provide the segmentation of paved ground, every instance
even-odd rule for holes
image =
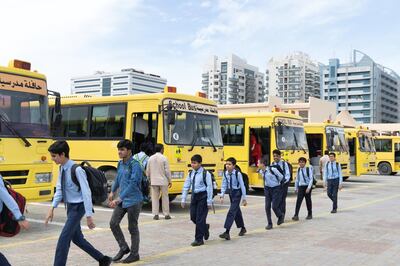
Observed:
[[[136,264],[157,265],[183,265],[187,264],[198,265],[243,265],[250,262],[252,266],[260,265],[400,265],[400,176],[362,176],[345,182],[344,188],[339,194],[339,213],[330,215],[331,202],[320,188],[313,191],[314,220],[308,221],[304,220],[306,214],[305,201],[302,207],[300,222],[290,222],[295,202],[295,194],[291,192],[288,198],[288,207],[289,213],[285,224],[268,231],[264,229],[266,222],[264,207],[264,199],[261,193],[252,193],[248,200],[249,205],[243,209],[246,226],[249,232],[245,237],[237,237],[238,230],[234,227],[231,233],[232,241],[219,240],[217,235],[223,231],[223,225],[228,206],[227,204],[216,206],[216,214],[210,213],[208,221],[211,225],[211,238],[203,247],[192,248],[190,244],[193,239],[194,225],[189,221],[188,210],[179,208],[179,198],[171,204],[173,219],[169,221],[163,220],[153,222],[149,207],[145,207],[140,218],[141,245],[140,250],[142,261]],[[44,217],[47,212],[49,203],[33,203],[28,205],[28,214],[32,227],[29,232],[24,232],[11,239],[0,238],[0,249],[9,259],[12,265],[52,265],[53,257],[57,239],[65,220],[65,211],[62,206],[57,209],[54,223],[46,228],[43,224]],[[119,250],[108,227],[109,218],[112,210],[103,208],[96,208],[95,219],[97,230],[84,229],[84,233],[89,241],[106,254],[113,255]],[[67,265],[99,265],[72,244]],[[127,225],[124,221],[124,230],[127,234]]]

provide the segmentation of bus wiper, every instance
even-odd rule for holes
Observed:
[[[191,148],[187,151],[192,151],[193,150],[198,138],[197,134],[196,133],[196,138],[194,135],[193,140],[191,144]]]
[[[28,147],[32,146],[30,142],[15,129],[13,127],[1,114],[0,117],[0,122],[4,124],[13,134],[17,136],[25,143],[25,147]]]
[[[202,119],[201,121],[200,119],[200,122],[197,122],[201,124],[202,131],[202,135],[207,138],[209,142],[212,146],[213,148],[213,152],[216,152],[217,150],[213,142],[209,136],[206,136],[205,130],[205,126]]]
[[[213,148],[213,151],[216,152],[217,152],[217,149],[214,144],[211,138],[209,137],[207,137],[209,141]]]

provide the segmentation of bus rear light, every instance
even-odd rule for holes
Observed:
[[[170,86],[166,86],[164,89],[164,93],[175,93],[177,92],[177,88],[175,87]]]
[[[195,96],[203,98],[207,98],[207,97],[206,93],[201,92],[197,92]]]
[[[20,60],[11,60],[9,64],[9,67],[17,68],[26,70],[30,71],[31,69],[31,63]]]

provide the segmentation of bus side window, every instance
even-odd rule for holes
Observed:
[[[244,145],[244,120],[237,119],[239,120],[220,120],[221,128],[221,133],[223,140],[224,145]]]
[[[157,136],[157,113],[133,113],[133,126],[132,139],[135,145],[134,149],[134,153],[139,152],[140,146],[143,143],[147,143],[151,145],[151,150],[154,150],[154,145],[156,144]]]
[[[93,106],[92,112],[92,116],[90,132],[91,137],[104,138],[123,138],[124,134],[125,122],[125,105],[117,104],[112,105],[103,105]]]
[[[395,143],[395,162],[400,162],[400,143]]]
[[[59,132],[61,135],[57,137],[63,137],[78,138],[87,137],[88,127],[88,116],[89,112],[87,106],[73,106],[69,107],[63,107],[61,111],[62,115],[62,122],[61,129]]]

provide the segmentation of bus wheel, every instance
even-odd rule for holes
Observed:
[[[383,175],[390,175],[392,172],[392,168],[390,164],[386,162],[381,162],[383,163],[379,164],[378,169],[380,174]]]
[[[107,180],[107,185],[109,194],[111,191],[111,187],[116,177],[117,173],[118,172],[114,169],[109,169],[104,172],[104,173]],[[105,201],[100,204],[103,205],[101,206],[108,207],[109,202],[107,198]],[[114,194],[114,199],[118,197],[118,192],[117,190]]]

